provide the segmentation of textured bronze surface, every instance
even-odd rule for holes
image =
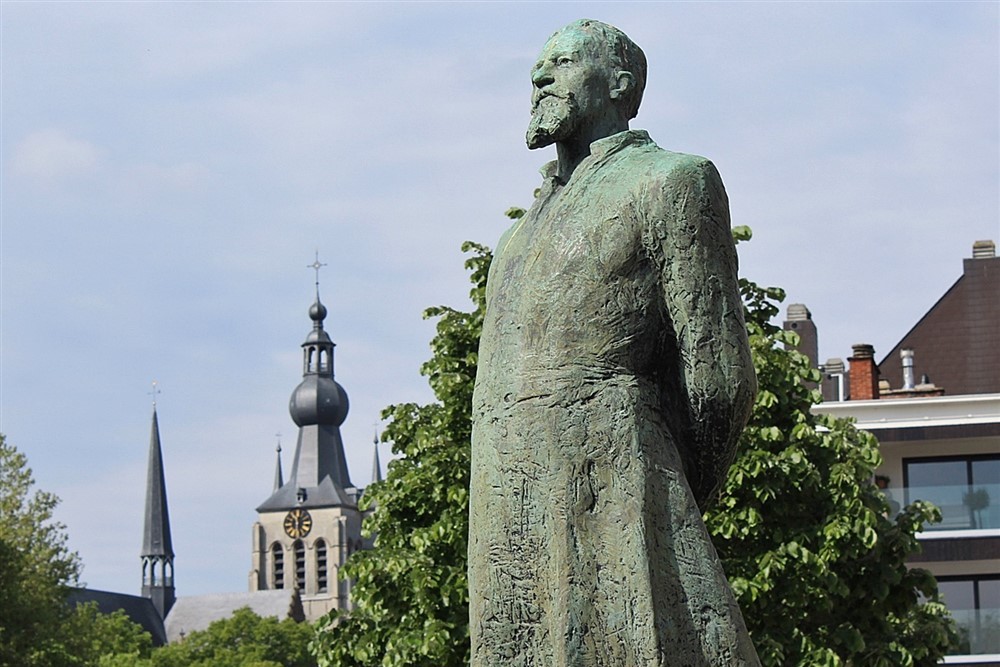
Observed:
[[[543,169],[545,180],[532,207],[501,239],[491,268],[475,393],[469,569],[473,667],[758,666],[759,662],[700,515],[730,467],[756,388],[737,286],[737,260],[730,228],[727,196],[715,167],[706,159],[659,149],[643,131],[628,130],[646,74],[643,52],[614,27],[586,20],[569,25],[549,39],[531,75],[536,90],[528,146],[556,145],[559,159]]]

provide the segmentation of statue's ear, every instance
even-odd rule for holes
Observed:
[[[635,80],[633,75],[627,71],[617,71],[615,77],[615,81],[614,86],[610,92],[611,99],[616,100],[620,98],[635,85]]]

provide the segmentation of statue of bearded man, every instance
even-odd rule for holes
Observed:
[[[700,515],[726,476],[757,389],[737,286],[737,262],[725,191],[714,165],[704,158],[660,150],[644,131],[628,130],[644,91],[646,66],[644,53],[616,27],[585,19],[571,24],[550,37],[533,69],[532,115],[526,141],[531,149],[556,144],[557,160],[543,168],[544,182],[531,209],[500,239],[490,272],[475,392],[469,557],[472,667],[756,667],[760,663]]]

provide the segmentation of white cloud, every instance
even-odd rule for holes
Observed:
[[[58,128],[50,128],[34,132],[26,136],[14,149],[13,166],[16,174],[36,181],[49,182],[89,175],[97,171],[101,164],[103,151],[97,146],[83,139],[75,138]]]

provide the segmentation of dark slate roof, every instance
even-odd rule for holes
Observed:
[[[914,349],[914,372],[917,382],[926,374],[931,383],[944,389],[946,395],[1000,393],[1000,257],[990,256],[964,259],[964,273],[896,345],[879,364],[880,375],[895,390],[903,385],[900,351],[906,348]]]
[[[301,599],[296,588],[238,593],[227,593],[179,597],[165,620],[166,636],[169,642],[178,641],[184,634],[207,629],[212,622],[228,618],[238,609],[248,607],[259,616],[264,617],[274,616],[279,619],[292,618],[297,621],[304,621],[304,614]]]
[[[300,482],[293,476],[291,480],[284,485],[256,509],[257,512],[288,510],[296,507],[309,508],[336,507],[357,507],[357,492],[353,487],[343,488],[327,476],[319,484],[303,487],[298,486]],[[305,488],[305,499],[299,500],[299,488]]]
[[[100,613],[109,614],[121,609],[134,622],[142,626],[144,630],[150,633],[154,645],[160,646],[166,643],[166,633],[164,624],[151,600],[144,597],[85,588],[72,590],[68,597],[68,603],[74,606],[81,603],[90,602],[96,602]]]
[[[170,530],[167,499],[157,415],[154,407],[149,451],[145,507],[145,518],[141,556],[174,556]]]

